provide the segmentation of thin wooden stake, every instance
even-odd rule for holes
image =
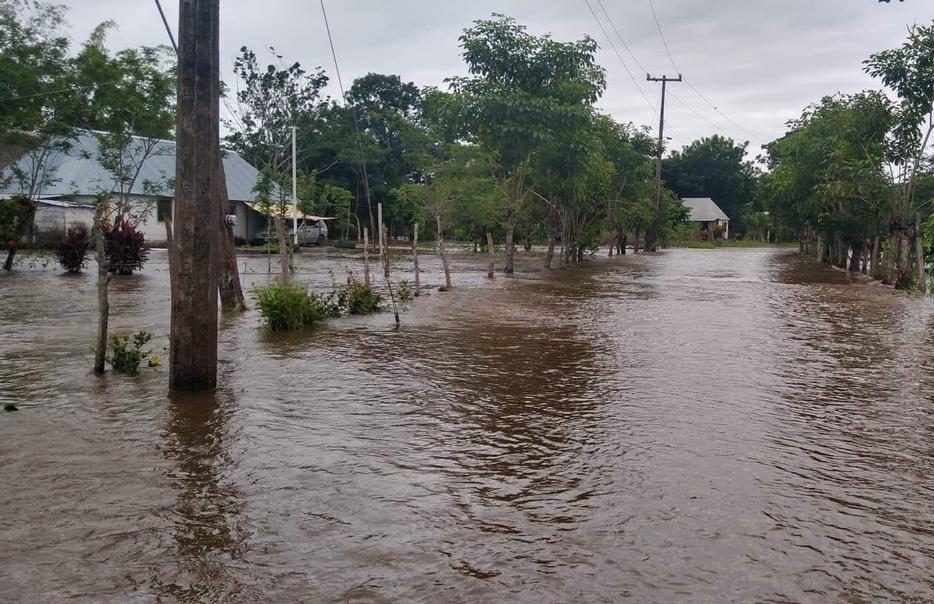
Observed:
[[[420,273],[417,247],[418,243],[418,224],[416,221],[413,226],[413,237],[412,248],[414,267],[414,296],[418,297],[420,294]]]
[[[368,227],[363,227],[363,236],[364,246],[363,251],[364,273],[365,286],[369,289],[370,285],[369,254],[369,231]]]

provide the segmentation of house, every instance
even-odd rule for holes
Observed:
[[[75,223],[83,223],[90,228],[93,223],[94,208],[98,194],[109,192],[115,197],[122,196],[119,180],[102,163],[98,132],[81,132],[71,142],[67,151],[53,151],[44,159],[45,183],[39,194],[35,223],[38,237],[46,232],[62,230]],[[139,172],[126,196],[134,214],[144,217],[138,226],[149,242],[164,242],[166,237],[165,219],[171,217],[176,163],[176,146],[174,141],[134,138],[126,150],[127,164],[139,164]],[[249,240],[266,228],[266,217],[256,209],[254,188],[260,176],[258,171],[234,152],[226,151],[223,158],[228,194],[238,224],[233,229],[236,237]],[[0,173],[0,197],[21,194],[11,166]],[[28,173],[33,171],[33,158],[27,153],[13,165]],[[148,144],[149,153],[144,150]]]
[[[689,211],[688,221],[701,224],[700,234],[702,238],[710,240],[717,238],[728,239],[730,219],[716,203],[710,198],[683,198],[682,202]]]

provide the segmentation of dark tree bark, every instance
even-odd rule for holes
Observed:
[[[232,210],[228,195],[224,166],[221,160],[219,167],[218,189],[219,229],[219,238],[221,246],[221,263],[218,273],[218,287],[222,310],[226,312],[242,312],[247,309],[241,285],[233,231],[226,223],[226,217]]]
[[[179,21],[177,144],[174,237],[177,265],[172,297],[170,352],[170,388],[177,390],[203,390],[215,388],[217,379],[218,279],[219,229],[217,223],[219,215],[217,190],[219,147],[220,60],[219,55],[219,0],[179,0]]]

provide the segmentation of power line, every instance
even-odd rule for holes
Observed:
[[[724,119],[741,132],[753,138],[760,138],[742,126],[724,113],[705,96],[689,81],[685,79],[685,82],[691,90]],[[661,24],[654,6],[654,0],[648,0],[656,26],[666,52],[671,63],[675,70],[680,72],[676,64],[664,34]],[[687,107],[693,112],[709,123],[714,123],[701,116],[698,112],[678,98],[673,95],[672,96]],[[714,125],[718,130],[719,126]]]
[[[327,16],[324,0],[319,0],[322,12],[339,86],[344,105],[350,109],[360,154],[360,162],[364,185],[364,189],[368,208],[372,219],[372,204],[362,138],[356,114],[356,109],[348,100],[343,85],[335,48]],[[389,274],[388,255],[381,260],[386,263],[384,273],[393,308],[396,328],[400,327],[400,319]],[[383,224],[378,224],[380,241],[383,239]],[[386,254],[386,250],[381,247],[381,254]],[[380,204],[380,216],[382,216],[382,210]]]
[[[664,47],[673,68],[680,73],[680,71],[675,62],[662,30],[660,22],[656,13],[653,0],[649,0],[649,3],[656,26]]]
[[[689,80],[685,80],[685,82],[692,91],[706,103],[716,112],[727,121],[739,130],[752,138],[761,138],[761,137],[751,132],[725,114],[695,87]]]
[[[657,110],[640,86],[629,67],[623,59],[612,39],[591,5],[589,0],[584,1],[610,45],[620,62],[621,62],[629,77],[647,104],[651,109],[653,113],[657,113]],[[629,51],[631,56],[631,51]]]

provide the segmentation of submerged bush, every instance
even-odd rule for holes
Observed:
[[[61,265],[67,272],[75,274],[79,273],[86,267],[88,251],[91,243],[90,235],[87,227],[81,223],[68,228],[57,249],[56,253],[58,260]]]
[[[134,224],[121,216],[111,225],[104,225],[102,229],[105,245],[105,252],[110,272],[128,276],[137,270],[141,270],[148,257],[149,251],[146,247],[144,234],[136,228]]]
[[[399,300],[404,303],[412,302],[414,299],[414,292],[410,285],[409,285],[408,281],[402,281],[399,286],[397,291],[397,295]]]
[[[364,283],[352,278],[345,289],[340,290],[338,294],[338,300],[340,308],[352,315],[366,315],[371,314],[379,310],[382,302],[382,297],[369,286]]]
[[[131,343],[129,336],[115,335],[111,337],[110,346],[110,355],[107,359],[115,372],[125,373],[129,375],[137,375],[142,361],[149,357],[151,351],[142,349],[153,337],[149,332],[141,331],[134,335]]]
[[[252,291],[265,324],[270,329],[276,331],[289,331],[312,327],[321,322],[330,315],[328,305],[317,296],[298,285],[287,283],[274,283],[269,285],[255,287]]]

